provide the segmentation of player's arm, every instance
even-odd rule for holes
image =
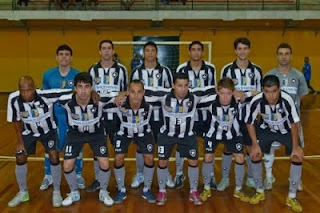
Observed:
[[[56,89],[42,90],[38,90],[38,89],[36,90],[39,95],[46,98],[50,101],[54,103],[55,102],[62,96],[65,95],[72,94],[73,92],[73,90],[71,89]]]
[[[210,95],[205,98],[201,99],[197,105],[196,108],[198,109],[205,110],[209,110],[211,114],[212,112],[212,105],[213,103],[216,99],[217,95],[216,94],[214,95]]]
[[[189,91],[201,99],[207,97],[207,96],[216,94],[215,87],[216,86],[208,86],[201,88],[197,87],[192,89],[189,89]]]

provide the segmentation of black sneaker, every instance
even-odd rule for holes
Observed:
[[[211,177],[210,182],[210,187],[212,190],[216,190],[217,188],[216,181],[214,177]]]
[[[183,187],[183,183],[185,179],[185,178],[184,174],[180,174],[182,175],[176,175],[175,179],[174,183],[175,181],[175,188],[178,189],[182,188]]]
[[[86,191],[89,192],[93,192],[99,189],[100,189],[100,184],[98,180],[94,180],[87,189]]]

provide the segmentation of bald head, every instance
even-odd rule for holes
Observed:
[[[20,95],[24,101],[29,102],[33,101],[35,97],[35,90],[36,90],[34,82],[32,78],[33,77],[28,76],[24,76],[19,79],[18,87],[19,86]]]

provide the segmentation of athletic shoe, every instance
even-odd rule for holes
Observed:
[[[113,205],[114,204],[114,200],[109,196],[109,192],[105,190],[100,190],[99,193],[99,201],[103,202],[107,207],[108,205],[108,207]]]
[[[263,192],[256,192],[253,197],[251,197],[249,202],[250,204],[254,204],[254,205],[259,203],[259,202],[264,200],[265,198],[265,193]]]
[[[202,193],[201,192],[200,197],[202,201],[206,201],[210,196],[211,198],[211,189],[204,189]]]
[[[233,196],[240,199],[241,201],[245,202],[249,202],[250,198],[250,197],[241,190],[234,190],[234,192]]]
[[[216,190],[217,188],[215,177],[211,176],[210,183],[210,187],[212,190]]]
[[[77,176],[77,179],[78,189],[85,189],[85,181],[83,177],[81,176]]]
[[[156,205],[164,205],[166,201],[166,192],[158,192],[156,200]]]
[[[44,178],[42,182],[39,190],[44,190],[48,189],[49,186],[53,184],[52,176],[48,176],[44,177]]]
[[[251,188],[255,188],[255,183],[253,178],[252,177],[248,177],[246,181],[246,186]]]
[[[219,191],[224,191],[229,185],[229,178],[222,178],[221,182],[218,184],[217,189]]]
[[[202,202],[199,194],[198,191],[192,191],[194,192],[190,192],[189,195],[189,200],[191,201],[196,205],[200,205],[204,204]]]
[[[174,180],[175,184],[175,188],[177,189],[181,189],[183,187],[183,183],[185,179],[185,178],[184,174],[180,174],[182,175],[176,175],[175,179]]]
[[[100,189],[100,184],[98,180],[94,180],[91,184],[92,185],[89,185],[88,189],[87,187],[87,192],[93,192],[99,189]]]
[[[121,192],[123,191],[119,190],[116,195],[114,199],[114,203],[117,204],[119,204],[123,202],[127,197],[127,196],[126,192]]]
[[[144,177],[142,173],[136,173],[134,177],[133,178],[131,185],[131,188],[137,188],[141,185],[140,184],[144,183]]]
[[[60,207],[62,204],[62,197],[60,191],[53,191],[52,200],[53,207]]]
[[[275,181],[275,176],[274,178],[273,174],[271,178],[266,177],[268,178],[265,178],[264,182],[264,186],[266,190],[271,190],[273,188],[273,184]]]
[[[296,198],[291,198],[287,197],[286,201],[286,205],[290,207],[291,207],[292,210],[296,212],[302,212],[303,210],[303,208]]]
[[[77,190],[73,191],[72,190],[70,194],[69,192],[67,199],[66,197],[62,202],[62,205],[66,207],[66,206],[70,206],[72,203],[80,200],[80,192]]]
[[[166,185],[168,188],[175,188],[175,184],[173,180],[172,181],[172,176],[170,174],[167,176]]]
[[[29,200],[29,196],[28,191],[22,191],[18,192],[15,196],[8,204],[9,207],[15,207],[22,203],[23,202],[25,202]]]
[[[150,191],[150,190],[147,191],[142,193],[142,197],[150,203],[155,203],[156,201],[155,197],[154,196]]]

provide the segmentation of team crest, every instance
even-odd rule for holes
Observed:
[[[159,73],[157,73],[156,76],[157,79],[160,79],[161,78],[161,74]]]
[[[148,114],[148,112],[142,112],[142,116],[147,116]]]
[[[115,78],[119,75],[118,74],[117,72],[113,72],[112,75],[113,78]]]
[[[24,112],[20,112],[20,116],[24,118],[27,118],[29,115],[30,114],[26,111],[22,111]]]
[[[153,148],[153,145],[152,144],[148,144],[147,146],[147,150],[150,152],[152,152]]]
[[[283,109],[281,108],[279,108],[278,111],[279,113],[283,113]]]
[[[77,114],[71,114],[72,119],[77,120],[79,120],[79,115]]]
[[[236,115],[237,114],[237,110],[235,109],[233,109],[232,112],[233,115]]]
[[[72,87],[74,86],[74,81],[73,80],[69,80],[68,83],[69,86]]]
[[[192,101],[188,101],[186,104],[189,109],[192,105]]]
[[[191,157],[195,157],[196,155],[196,150],[195,149],[191,149],[189,152],[189,153]]]
[[[106,148],[105,146],[101,146],[100,148],[100,152],[101,154],[105,154],[107,149]]]
[[[248,78],[254,78],[254,73],[250,72],[248,76],[250,77]]]
[[[295,84],[296,83],[296,79],[292,79],[292,83]]]
[[[242,148],[242,144],[241,143],[237,143],[236,146],[236,148],[239,152]]]
[[[48,142],[48,147],[51,148],[54,146],[54,142],[55,141],[51,140],[49,141]]]
[[[203,74],[202,77],[205,81],[206,80],[208,76],[206,75],[208,74]]]
[[[96,112],[96,107],[92,107],[94,108],[91,108],[91,112],[94,113]]]
[[[98,77],[94,78],[95,85],[96,84],[100,84],[101,82],[101,78],[99,77]]]

